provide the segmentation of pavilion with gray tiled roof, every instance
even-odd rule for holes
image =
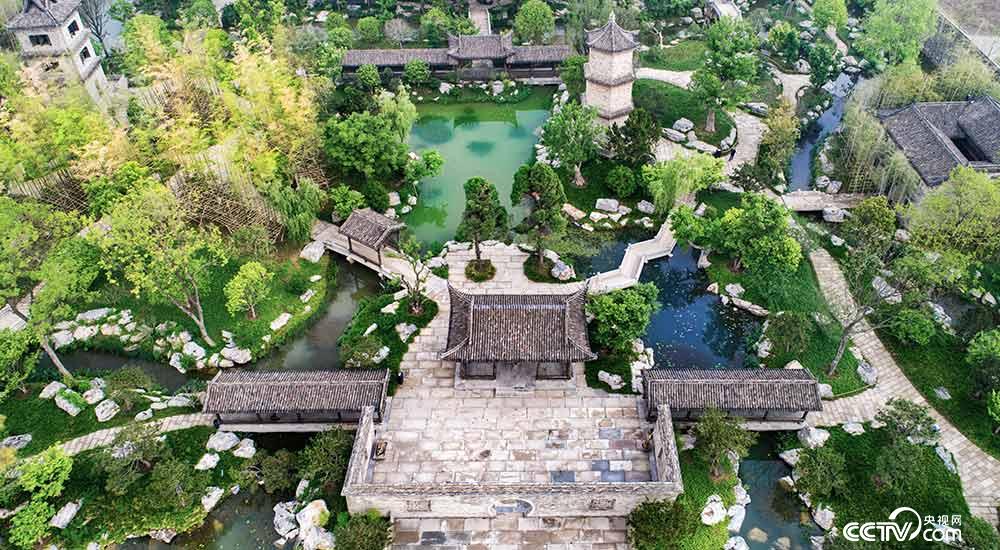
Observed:
[[[808,412],[823,410],[817,381],[807,370],[767,368],[708,369],[661,368],[643,370],[643,385],[648,417],[655,418],[660,405],[669,405],[674,420],[694,419],[705,410],[713,408],[744,418],[766,420],[803,420]]]
[[[451,305],[447,345],[439,359],[459,362],[461,377],[494,379],[498,368],[530,369],[537,378],[567,379],[571,377],[570,363],[594,360],[596,356],[589,347],[584,306],[586,298],[584,289],[567,295],[540,294],[470,294],[448,287]]]
[[[399,232],[404,228],[405,224],[375,211],[370,208],[355,209],[339,228],[339,233],[347,238],[348,248],[351,253],[359,253],[353,246],[357,243],[376,253],[378,265],[382,265],[382,256],[381,252],[384,247],[391,245],[398,249],[399,245]]]
[[[559,65],[572,54],[570,47],[563,45],[534,45],[526,46],[514,45],[510,34],[472,35],[449,36],[447,48],[395,49],[356,49],[345,52],[342,65],[346,74],[353,74],[362,65],[371,64],[382,70],[387,68],[400,74],[408,61],[421,60],[427,63],[432,72],[439,74],[447,73],[470,66],[487,66],[493,69],[503,70],[514,76],[551,76],[557,74]]]
[[[987,96],[965,101],[916,103],[902,108],[882,110],[877,113],[889,135],[906,157],[927,186],[936,186],[947,180],[953,169],[959,166],[967,166],[995,175],[1000,175],[1000,103],[994,98]]]
[[[214,415],[217,423],[229,425],[238,424],[285,424],[357,422],[364,407],[373,407],[378,420],[384,411],[390,372],[386,369],[341,369],[322,371],[257,371],[245,369],[223,369],[207,384],[203,412]]]

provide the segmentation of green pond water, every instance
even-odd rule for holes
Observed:
[[[536,131],[548,118],[552,88],[536,88],[528,99],[513,105],[476,104],[422,105],[418,107],[419,117],[411,132],[410,147],[417,152],[435,148],[446,159],[440,176],[423,180],[419,187],[419,203],[404,219],[417,238],[425,243],[443,242],[453,239],[464,209],[464,182],[475,176],[485,177],[496,186],[502,203],[511,214],[514,222],[520,221],[527,211],[521,206],[513,207],[510,198],[513,175],[520,166],[532,159],[537,141]]]

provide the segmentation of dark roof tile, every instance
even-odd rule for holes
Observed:
[[[207,386],[204,402],[204,412],[211,414],[238,413],[269,413],[343,411],[359,411],[366,406],[371,406],[380,411],[389,374],[388,369],[342,369],[327,371],[254,371],[242,369],[227,369],[221,371]]]
[[[354,210],[338,230],[341,234],[367,246],[377,249],[381,247],[392,233],[403,228],[405,224],[374,211],[369,208]]]
[[[800,369],[793,370],[764,368],[721,369],[696,369],[665,368],[644,370],[643,375],[646,395],[652,409],[662,404],[669,405],[673,410],[684,409],[756,410],[809,411],[823,410],[817,382],[808,371]]]

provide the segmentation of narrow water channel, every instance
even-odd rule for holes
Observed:
[[[791,161],[789,185],[789,191],[809,190],[812,186],[812,161],[815,149],[828,136],[838,128],[844,115],[847,98],[843,97],[839,98],[835,97],[830,108],[826,110],[813,126],[813,130],[801,137]]]

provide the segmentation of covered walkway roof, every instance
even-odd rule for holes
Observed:
[[[745,410],[796,411],[820,411],[822,407],[817,381],[808,371],[801,369],[755,368],[725,369],[695,369],[664,368],[643,370],[643,375],[646,397],[653,409],[661,405],[669,405],[671,409],[701,410],[714,408],[726,411]]]
[[[242,369],[226,369],[221,371],[208,383],[204,404],[204,412],[211,414],[331,413],[345,411],[360,412],[363,407],[371,406],[381,412],[386,394],[389,377],[388,369],[341,369],[326,371],[254,371]]]

